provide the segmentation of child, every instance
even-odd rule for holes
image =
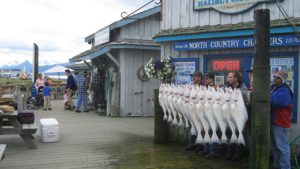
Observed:
[[[64,90],[64,96],[63,94],[64,100],[64,108],[66,111],[69,107],[69,105],[67,95],[67,90]]]
[[[49,82],[45,82],[45,87],[43,88],[44,96],[44,108],[42,109],[46,110],[49,109],[47,110],[52,110],[51,107],[51,89],[49,85]]]

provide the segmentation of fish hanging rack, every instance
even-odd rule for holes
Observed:
[[[162,2],[162,0],[152,0],[148,2],[140,7],[134,11],[127,15],[127,11],[126,13],[125,11],[121,13],[122,20],[123,19],[141,19],[139,18],[135,18],[131,16],[133,15],[140,10],[145,7],[154,2],[156,5],[160,5]],[[148,20],[158,20],[156,19],[145,19]]]

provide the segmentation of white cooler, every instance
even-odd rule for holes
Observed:
[[[40,123],[41,137],[43,142],[55,142],[59,141],[59,125],[58,121],[54,118],[47,118],[43,119],[40,119]]]

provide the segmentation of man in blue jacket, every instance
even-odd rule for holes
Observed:
[[[291,169],[290,160],[290,148],[288,140],[288,134],[290,126],[290,119],[292,108],[292,99],[293,95],[290,89],[286,83],[285,84],[288,74],[284,71],[278,71],[273,77],[273,83],[271,93],[271,148],[273,156],[273,167],[280,169]]]
[[[68,69],[65,70],[65,75],[67,75],[67,85],[66,83],[67,96],[69,104],[70,104],[71,110],[74,110],[74,106],[75,108],[74,103],[72,97],[74,93],[77,89],[76,90],[77,86],[75,82],[74,77],[72,75],[70,70]]]

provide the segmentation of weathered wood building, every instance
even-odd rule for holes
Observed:
[[[159,80],[150,80],[143,78],[143,65],[152,57],[153,59],[160,58],[160,45],[153,42],[152,38],[160,32],[160,7],[158,6],[123,19],[105,27],[85,38],[85,42],[91,44],[91,49],[71,58],[69,62],[75,62],[91,60],[93,68],[100,68],[106,71],[107,90],[106,90],[108,114],[115,116],[153,116],[153,90],[159,86]]]
[[[298,98],[299,92],[299,66],[300,41],[299,37],[300,25],[300,0],[284,0],[280,1],[274,0],[262,1],[264,0],[242,1],[217,1],[220,3],[213,3],[216,1],[200,0],[162,0],[162,13],[161,32],[154,37],[154,41],[161,44],[161,57],[167,57],[171,56],[179,61],[185,62],[186,59],[193,59],[192,61],[198,63],[196,68],[203,72],[214,72],[217,76],[220,84],[226,80],[226,76],[229,71],[241,71],[244,75],[244,82],[248,82],[247,72],[253,64],[254,42],[253,36],[254,34],[254,9],[269,9],[271,18],[271,36],[270,40],[271,52],[270,61],[272,72],[279,70],[285,70],[289,72],[288,82],[295,95],[294,100],[294,111],[292,115],[293,133],[299,133],[299,122],[300,122]],[[282,11],[286,11],[286,17]]]

